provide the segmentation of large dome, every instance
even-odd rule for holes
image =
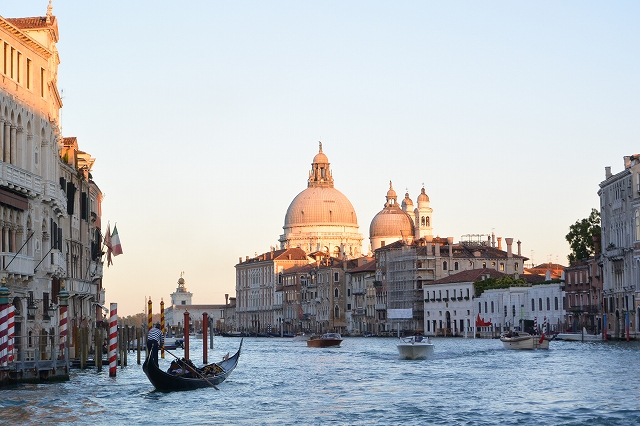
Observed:
[[[291,203],[286,213],[284,227],[291,227],[303,225],[327,224],[338,225],[342,224],[357,225],[357,219],[355,211],[350,201],[339,191],[332,187],[308,187],[295,197]]]
[[[414,227],[411,219],[408,214],[397,206],[389,206],[380,211],[373,219],[370,225],[370,238],[381,237],[397,237],[397,239],[412,237],[414,233]]]

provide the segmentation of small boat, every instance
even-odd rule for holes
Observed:
[[[400,342],[397,343],[397,347],[401,358],[414,360],[419,359],[425,359],[427,356],[432,354],[434,350],[434,345],[429,338],[421,335],[415,335],[413,336],[400,338]]]
[[[307,342],[307,347],[339,347],[343,340],[340,334],[336,333],[326,333],[324,334],[311,336]]]
[[[602,333],[596,335],[587,333],[587,329],[583,327],[582,333],[558,333],[555,337],[559,340],[574,341],[602,341],[603,337]]]
[[[525,349],[549,349],[549,344],[550,340],[543,335],[534,335],[524,332],[513,331],[502,335],[500,339],[506,349],[522,350]]]
[[[209,364],[201,368],[195,368],[195,377],[189,377],[171,374],[160,369],[155,363],[150,361],[152,357],[147,357],[143,365],[143,370],[156,390],[165,392],[172,391],[189,390],[201,388],[214,387],[224,381],[231,373],[237,365],[242,346],[242,339],[238,351],[231,357],[226,356],[221,362]]]
[[[311,333],[307,333],[301,332],[303,333],[298,333],[293,337],[293,341],[307,341],[311,338],[312,334]]]
[[[222,336],[227,337],[241,337],[242,335],[242,333],[238,331],[227,331],[229,332],[225,332],[221,333]]]
[[[167,350],[174,350],[180,348],[184,349],[184,340],[180,338],[175,338],[171,337],[169,338],[165,338],[164,344],[164,348]]]

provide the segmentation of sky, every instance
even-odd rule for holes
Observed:
[[[167,305],[182,273],[195,304],[224,303],[225,294],[235,295],[235,266],[240,258],[263,253],[278,245],[288,205],[304,188],[320,140],[331,164],[335,185],[353,204],[367,251],[369,223],[383,207],[390,180],[401,199],[407,190],[415,204],[423,184],[432,206],[434,236],[459,238],[469,234],[489,234],[522,241],[522,254],[535,264],[555,262],[567,265],[569,226],[599,207],[598,189],[608,165],[615,174],[623,170],[623,156],[639,153],[640,125],[640,3],[631,1],[454,1],[215,1],[113,0],[106,2],[55,0],[52,9],[59,22],[59,87],[63,100],[61,123],[64,137],[77,136],[80,149],[97,159],[91,174],[103,193],[102,223],[117,227],[124,252],[103,272],[107,303],[117,302],[119,316],[141,313],[149,296],[157,313],[161,297]],[[4,18],[46,15],[48,0],[2,2],[0,13]]]

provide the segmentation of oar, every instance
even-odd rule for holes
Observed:
[[[169,353],[171,355],[175,358],[186,368],[190,371],[198,375],[201,379],[205,380],[208,384],[214,388],[214,389],[219,390],[219,388],[218,388],[206,378],[196,370],[192,368],[175,355],[169,351],[165,349],[165,352]]]

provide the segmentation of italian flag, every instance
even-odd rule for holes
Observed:
[[[120,241],[117,229],[117,225],[114,225],[114,230],[111,236],[111,240],[112,250],[113,255],[116,256],[123,253],[122,247]]]

